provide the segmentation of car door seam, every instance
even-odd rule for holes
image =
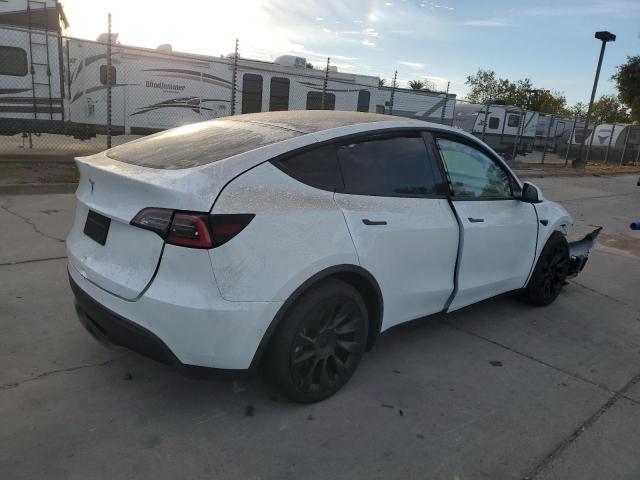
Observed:
[[[450,208],[457,222],[459,231],[458,240],[458,246],[453,278],[453,289],[444,306],[444,311],[448,311],[449,308],[458,292],[459,276],[459,272],[463,249],[464,239],[464,228],[454,204],[450,195],[447,199]]]
[[[351,231],[343,209],[341,207],[336,200],[336,191],[333,194],[333,199],[334,203],[340,212],[345,223],[346,228],[352,243],[358,264],[358,265],[362,266],[361,263],[359,253],[356,247],[352,232]]]
[[[535,246],[533,254],[533,258],[529,273],[522,288],[525,288],[528,284],[533,273],[536,263],[537,257],[537,253],[538,245],[540,237],[540,229],[539,216],[535,204],[529,204],[533,207],[536,217],[536,239]]]

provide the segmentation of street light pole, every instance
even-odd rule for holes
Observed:
[[[588,130],[593,105],[595,98],[599,78],[604,55],[607,42],[616,40],[616,35],[606,31],[595,32],[595,38],[602,42],[598,63],[597,67],[591,96],[580,146],[577,156],[573,163],[573,167],[583,169],[586,167],[586,161],[583,162],[582,155]]]

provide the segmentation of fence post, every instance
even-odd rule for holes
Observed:
[[[625,140],[623,148],[622,155],[621,154],[619,165],[623,165],[624,163],[624,157],[626,153],[626,151],[631,129],[631,125],[627,125],[627,133],[625,137]]]
[[[594,127],[591,133],[591,136],[589,144],[587,150],[585,161],[585,169],[588,162],[590,154],[590,151],[592,146],[599,120],[594,121]]]
[[[326,66],[325,75],[323,83],[323,87],[321,101],[321,109],[324,110],[326,109],[326,93],[328,84],[328,80],[330,63],[330,57],[328,57]]]
[[[397,70],[395,70],[392,84],[392,88],[390,97],[389,114],[392,115],[393,113],[394,99],[397,80]]]
[[[236,107],[237,85],[238,58],[239,40],[237,37],[235,41],[234,61],[233,66],[232,81],[231,104],[231,116],[235,115]]]
[[[445,95],[445,97],[442,109],[441,118],[441,124],[444,124],[445,115],[448,98],[449,90],[450,86],[450,82],[448,80],[447,85],[447,87]]]
[[[544,164],[547,148],[548,144],[548,140],[550,133],[551,127],[553,123],[554,118],[552,114],[549,124],[545,138],[542,156],[541,163],[542,164]]]
[[[527,111],[526,109],[521,109],[521,119],[516,135],[512,157],[512,160],[515,161],[517,155],[517,151],[519,143],[521,137],[524,133]]]
[[[106,91],[107,95],[107,149],[112,148],[112,85],[111,73],[112,67],[112,46],[111,48],[112,36],[111,14],[109,11],[108,16],[108,29],[107,52],[107,68],[106,75],[107,87]]]
[[[634,165],[637,165],[640,159],[640,135],[638,135],[638,149],[634,163]]]
[[[607,164],[610,151],[611,145],[615,130],[616,126],[616,122],[614,122],[612,128],[610,136],[605,155],[604,164]]]
[[[575,130],[577,123],[577,118],[578,117],[574,118],[574,122],[572,128],[568,141],[567,148],[565,156],[565,161],[564,166],[566,167],[568,164],[568,159],[570,150],[572,146],[575,132]]]
[[[482,132],[481,140],[484,141],[485,139],[485,135],[487,126],[489,111],[489,102],[487,102],[487,103],[485,106],[486,110],[485,111],[485,115]]]

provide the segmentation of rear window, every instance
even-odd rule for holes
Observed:
[[[333,191],[344,186],[337,159],[335,145],[331,144],[325,146],[308,150],[274,162],[274,164],[286,173],[298,180],[309,185],[326,190]]]
[[[206,165],[239,154],[301,135],[302,132],[253,123],[228,120],[214,120],[184,126],[149,136],[108,150],[107,157],[129,164],[158,169],[182,169]]]

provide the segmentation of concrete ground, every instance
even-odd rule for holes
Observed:
[[[535,179],[549,198],[561,201],[576,219],[576,233],[585,232],[591,224],[604,225],[605,232],[584,273],[564,289],[558,300],[548,308],[533,308],[505,296],[454,313],[401,326],[383,335],[343,391],[322,403],[306,406],[293,404],[277,396],[261,378],[195,380],[129,352],[104,349],[76,321],[67,280],[64,239],[73,218],[73,195],[0,196],[0,465],[0,479],[228,478],[389,479],[640,479],[640,233],[628,230],[629,222],[640,219],[640,190],[635,176]]]

